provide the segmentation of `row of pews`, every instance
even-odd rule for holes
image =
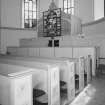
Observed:
[[[59,57],[61,58],[53,57],[46,57],[30,56],[4,55],[0,55],[0,81],[4,81],[0,83],[0,104],[3,105],[63,105],[71,103],[80,92],[91,82],[92,78],[92,57],[91,55],[83,56],[77,58],[67,57]]]
[[[95,61],[98,61],[100,49],[99,47],[79,47],[73,46],[75,47],[71,46],[73,47],[54,47],[56,48],[52,47],[41,47],[43,48],[39,47],[35,48],[36,47],[8,47],[7,50],[7,54],[11,55],[24,56],[28,56],[43,57],[49,57],[47,58],[52,57],[50,58],[55,57],[59,58],[61,57],[74,58],[78,58],[82,56],[84,56],[86,58],[87,55],[91,55],[92,61],[92,75],[95,76],[96,74],[96,69],[98,65],[98,62]]]

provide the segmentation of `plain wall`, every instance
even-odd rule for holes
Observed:
[[[43,12],[46,11],[48,11],[50,5],[52,1],[53,0],[38,0],[40,1],[39,4],[39,10],[40,12],[39,17],[41,18],[43,16]],[[59,0],[54,0],[55,3],[58,8],[59,2]],[[60,0],[60,1],[61,1],[62,0]]]
[[[78,16],[82,19],[82,23],[86,23],[94,20],[94,2],[93,1],[95,0],[78,0],[78,11],[77,9]]]
[[[82,30],[84,34],[89,35],[105,35],[105,18],[103,18],[101,19],[90,23],[84,24],[83,25]]]
[[[1,0],[1,12],[0,17],[1,15],[1,26],[4,27],[12,27],[21,28],[22,22],[21,24],[22,20],[21,22],[21,14],[22,16],[21,12],[22,14],[21,10],[22,12],[21,3],[23,1],[19,0]]]
[[[88,39],[89,44],[91,41],[92,44],[100,46],[100,57],[104,57],[105,59],[105,18],[101,19],[97,21],[87,24],[83,25],[83,28],[82,26],[83,29],[82,28],[83,33],[85,36],[85,37],[89,38]]]
[[[51,2],[53,0],[40,0],[40,7],[39,5],[40,9],[39,7],[40,15],[41,18],[43,16],[43,12],[48,10]]]

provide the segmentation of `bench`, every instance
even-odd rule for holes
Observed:
[[[95,47],[89,46],[85,47],[84,45],[84,47],[74,46],[69,46],[67,47],[57,47],[55,48],[51,47],[53,48],[45,47],[44,48],[38,47],[36,48],[32,47],[34,48],[30,47],[31,48],[27,47],[8,47],[7,50],[8,54],[12,55],[16,55],[31,56],[46,57],[65,57],[76,58],[80,58],[78,57],[83,56],[85,57],[89,55],[91,55],[92,61],[92,76],[95,76],[96,74],[96,62],[97,64],[96,60],[98,59],[99,55],[99,47]]]
[[[92,60],[91,55],[88,55],[85,60],[85,71],[86,69],[85,73],[87,74],[87,84],[91,82],[92,78]]]
[[[90,82],[92,79],[92,59],[91,55],[87,55],[89,56],[76,58],[65,57],[58,58],[54,57],[49,57],[51,58],[46,57],[48,58],[44,57],[35,57],[35,59],[39,59],[43,60],[44,59],[45,60],[46,58],[48,62],[48,60],[52,61],[53,59],[53,61],[62,60],[62,59],[63,58],[63,60],[69,60],[71,62],[75,62],[76,64],[76,71],[75,72],[77,75],[78,73],[81,79],[79,81],[79,85],[80,83],[79,88],[81,91],[85,88],[83,87],[86,86],[89,82],[90,84]],[[80,70],[78,69],[81,68]]]
[[[69,60],[65,59],[64,61],[64,59],[60,60],[62,59],[57,60],[51,59],[53,60],[49,59],[45,58],[47,59],[41,59],[40,57],[40,59],[33,57],[35,58],[31,57],[21,57],[17,56],[19,57],[11,56],[3,56],[5,57],[0,57],[2,59],[9,59],[22,61],[25,60],[23,61],[34,62],[32,61],[36,62],[34,61],[39,62],[45,64],[45,63],[48,64],[57,64],[55,65],[59,66],[60,70],[60,80],[66,82],[67,84],[67,93],[68,91],[67,98],[68,102],[71,102],[75,97],[75,88],[74,73],[75,73],[74,66],[74,62],[71,61],[70,63]],[[65,99],[64,96],[63,98]]]
[[[70,66],[67,64],[70,64],[70,62],[74,62],[76,65],[74,69],[73,67],[74,71],[75,72],[71,71],[69,70],[71,69],[67,70],[70,72],[66,72],[66,75],[64,72],[66,71],[62,72],[61,73],[61,77],[60,75],[62,81],[62,77],[67,78],[67,76],[69,74],[70,74],[69,77],[70,75],[72,80],[74,75],[74,74],[79,75],[79,89],[76,90],[76,94],[83,90],[84,88],[84,68],[85,70],[84,66],[85,60],[84,62],[84,57],[80,57],[79,59],[77,58],[57,58],[53,57],[49,58],[43,57],[24,57],[32,60],[34,60],[44,62],[57,63],[58,63],[58,62],[62,64],[62,61],[64,64],[66,61],[66,65],[70,68]],[[62,65],[60,67],[62,71],[62,68],[65,70],[62,66]],[[72,85],[73,89],[75,87],[73,83]],[[67,79],[68,80],[68,84],[70,79],[69,80]]]
[[[0,82],[1,80],[0,85],[0,105],[24,105],[22,104],[32,105],[33,101],[32,103],[32,72],[35,71],[31,68],[19,66],[16,65],[6,64],[0,62]]]
[[[59,68],[55,65],[49,65],[36,62],[33,61],[33,62],[21,60],[9,59],[2,59],[1,57],[0,62],[12,64],[21,65],[27,67],[35,68],[34,69],[34,73],[32,75],[33,84],[33,88],[35,88],[43,90],[48,94],[48,105],[52,105],[54,104],[58,105],[60,104],[60,100],[59,85]],[[40,101],[40,99],[36,99],[39,101]],[[55,93],[56,90],[56,95]]]
[[[62,62],[65,63],[66,61],[66,65],[64,68],[63,66],[62,68],[62,65],[60,65],[61,70],[64,69],[65,71],[61,72],[61,77],[60,75],[61,78],[60,78],[63,82],[65,80],[63,79],[62,79],[62,77],[67,78],[67,76],[69,74],[68,78],[69,77],[69,75],[74,82],[73,78],[74,74],[79,75],[79,89],[76,90],[76,94],[83,90],[84,88],[84,57],[80,57],[80,59],[76,58],[78,59],[74,58],[57,58],[53,57],[49,58],[43,57],[24,57],[32,60],[34,60],[44,62],[57,63],[58,63],[58,62],[62,64]],[[74,71],[70,71],[70,69],[68,70],[69,72],[64,73],[66,70],[65,68],[66,67],[67,69],[67,66],[70,68],[71,67],[67,64],[70,64],[70,62],[74,62],[76,65],[74,69],[73,67]],[[72,85],[73,89],[75,86],[73,83]],[[67,79],[69,85],[70,78],[69,80]]]

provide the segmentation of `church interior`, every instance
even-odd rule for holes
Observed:
[[[104,54],[105,48],[105,0],[0,0],[0,105],[104,105],[105,101],[105,52]]]

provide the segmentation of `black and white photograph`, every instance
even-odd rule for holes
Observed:
[[[105,0],[0,0],[0,105],[105,105],[105,42]]]

